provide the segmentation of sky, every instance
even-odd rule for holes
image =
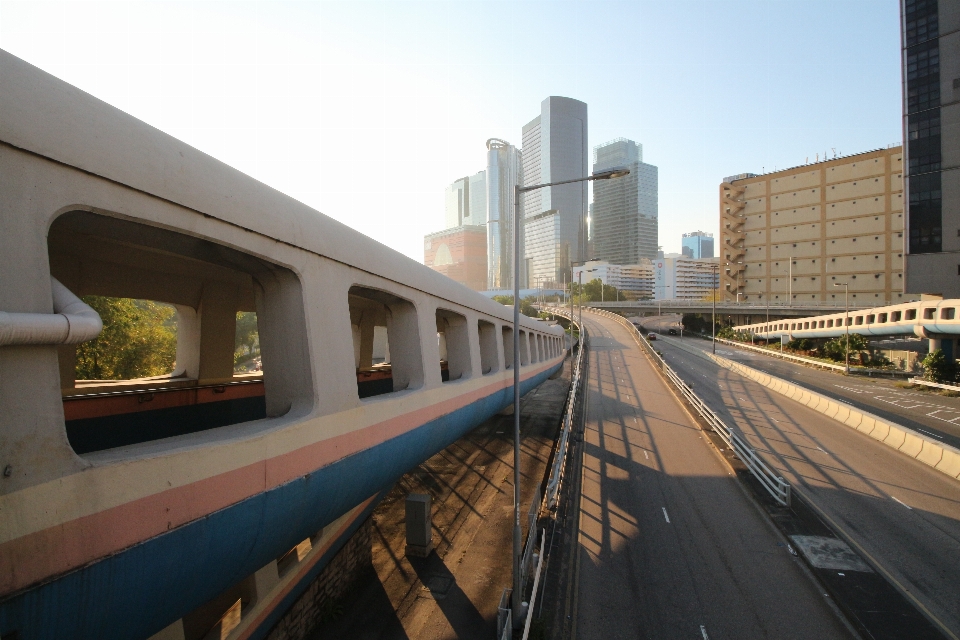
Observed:
[[[901,86],[898,0],[658,0],[602,1],[467,0],[119,2],[57,2],[0,0],[0,48],[9,52],[418,261],[423,261],[423,236],[444,227],[444,188],[455,180],[485,168],[485,140],[495,136],[519,145],[522,126],[539,114],[540,102],[549,95],[569,96],[588,103],[589,148],[621,136],[643,144],[643,161],[659,166],[659,244],[668,252],[680,252],[681,233],[697,230],[718,233],[718,185],[726,175],[788,168],[835,154],[852,154],[901,143]]]

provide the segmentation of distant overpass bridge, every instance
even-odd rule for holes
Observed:
[[[734,302],[726,300],[717,300],[716,305],[716,315],[731,324],[747,324],[767,319],[768,310],[770,319],[798,318],[844,310],[844,305],[833,302],[809,303],[797,303],[792,305],[778,304],[769,306]],[[696,300],[649,300],[645,301],[593,302],[587,306],[622,314],[626,316],[669,314],[711,314],[714,308],[712,301]]]
[[[836,338],[848,332],[873,337],[916,336],[929,339],[931,349],[943,348],[947,355],[955,357],[959,355],[954,347],[960,335],[960,299],[947,299],[912,302],[864,309],[852,309],[847,313],[843,311],[812,316],[799,319],[779,319],[775,321],[743,324],[733,327],[762,339],[780,339],[785,336],[791,339],[806,338]]]

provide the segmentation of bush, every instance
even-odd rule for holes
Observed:
[[[956,361],[947,358],[941,349],[937,349],[926,356],[922,363],[925,371],[924,378],[932,382],[939,383],[947,383],[956,381],[957,375],[957,370]]]
[[[836,361],[841,361],[845,359],[845,352],[846,336],[841,336],[823,344],[820,348],[820,352],[821,356]],[[849,335],[849,349],[851,360],[855,359],[859,359],[861,351],[866,350],[868,346],[867,340],[860,334],[853,333]]]
[[[790,341],[785,345],[787,349],[798,351],[808,351],[813,348],[813,344],[812,340],[805,338],[801,338],[799,339],[795,339]]]

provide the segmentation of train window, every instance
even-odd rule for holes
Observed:
[[[480,350],[481,371],[483,375],[497,372],[499,369],[499,361],[497,349],[496,330],[495,325],[487,321],[479,320],[478,325],[479,342]]]
[[[419,388],[423,383],[423,368],[416,308],[411,302],[387,292],[353,285],[348,292],[349,311],[352,328],[358,395],[362,399],[389,393]]]
[[[890,314],[890,321],[893,322],[900,322],[901,320],[902,312],[900,311],[895,311]]]
[[[441,378],[444,383],[469,378],[471,373],[470,346],[470,341],[467,320],[463,315],[439,308],[436,312],[436,325],[440,355]]]
[[[536,339],[537,343],[538,355],[538,361],[543,361],[547,359],[546,352],[545,354],[544,336],[537,334]]]
[[[282,416],[294,408],[305,412],[312,409],[314,395],[300,281],[292,271],[249,254],[208,240],[121,218],[74,210],[56,218],[47,236],[52,277],[99,309],[107,328],[97,341],[59,349],[61,387],[67,439],[76,453],[82,454],[179,436],[255,420]]]
[[[882,313],[878,315],[877,323],[885,323],[887,322],[888,314],[886,313]]]
[[[530,353],[528,336],[528,332],[520,329],[520,366],[523,367],[530,364]]]
[[[875,321],[875,315],[873,314],[868,314],[866,317],[866,324],[869,325],[874,323]]]
[[[504,325],[501,329],[503,351],[504,355],[505,369],[508,370],[513,368],[514,364],[514,356],[513,331],[512,327]]]
[[[949,320],[953,320],[955,316],[955,308],[942,308],[940,314],[940,319]]]
[[[540,338],[539,334],[533,333],[529,335],[531,355],[531,364],[539,363],[542,359],[542,352],[540,348]]]
[[[826,328],[832,328],[834,325],[834,320],[832,319],[828,319],[830,320],[827,320]]]
[[[934,320],[935,309],[933,308],[923,308],[923,320]]]
[[[855,324],[858,325],[862,325],[864,320],[863,316],[856,316],[855,320]]]
[[[917,309],[909,309],[905,311],[905,321],[912,321],[916,320],[917,316]]]

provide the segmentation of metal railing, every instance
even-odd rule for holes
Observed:
[[[782,506],[791,506],[791,487],[782,477],[777,475],[756,453],[754,449],[745,442],[712,411],[672,369],[648,342],[634,325],[621,316],[602,310],[592,310],[596,313],[614,319],[631,332],[638,344],[658,365],[666,376],[711,427],[747,467],[768,493]]]
[[[511,602],[512,592],[512,588],[506,588],[503,592],[498,606],[497,615],[497,640],[511,640],[513,631]]]
[[[541,510],[555,508],[562,485],[567,455],[573,431],[577,401],[582,391],[584,375],[584,353],[587,346],[587,336],[583,327],[572,318],[568,311],[551,308],[551,312],[569,319],[572,327],[577,326],[580,336],[577,352],[574,357],[572,379],[565,406],[562,426],[545,492],[541,497],[539,486],[528,510],[528,531],[520,562],[520,585],[524,591],[533,571],[533,585],[522,637],[528,637],[543,565],[546,537],[537,525]],[[508,588],[502,592],[497,615],[497,640],[507,640],[512,637],[514,620],[511,607],[512,589]],[[539,555],[537,549],[538,540],[540,545]]]
[[[574,362],[572,380],[566,404],[562,429],[553,463],[553,467],[546,487],[544,505],[545,509],[554,509],[557,504],[557,499],[562,483],[567,451],[573,426],[576,400],[581,390],[583,376],[582,372],[583,358],[587,343],[587,335],[585,329],[571,317],[569,313],[562,310],[553,310],[555,314],[570,318],[571,326],[576,325],[580,336],[578,352]]]

